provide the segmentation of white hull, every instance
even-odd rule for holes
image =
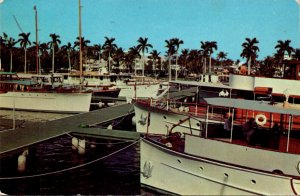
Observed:
[[[14,108],[18,110],[42,111],[49,112],[77,113],[88,112],[90,107],[92,93],[57,93],[53,92],[49,93],[35,92],[8,92],[6,93],[0,93],[0,108],[10,109]]]
[[[291,95],[299,95],[300,89],[300,81],[298,80],[283,79],[275,78],[255,77],[250,76],[238,75],[230,75],[230,80],[229,86],[235,89],[239,89],[253,91],[255,90],[255,87],[271,87],[272,89],[272,93],[279,94],[283,94],[287,93]]]
[[[134,82],[130,82],[126,83],[122,80],[118,80],[113,82],[106,78],[104,78],[101,80],[98,78],[87,78],[85,79],[89,87],[90,86],[96,87],[99,86],[106,86],[113,85],[115,89],[116,88],[120,88],[121,90],[119,94],[119,97],[125,97],[131,99],[136,97],[139,98],[146,98],[155,97],[157,94],[159,89],[159,85],[158,83],[154,83],[144,84],[138,83],[136,84],[136,88],[134,87],[135,83]],[[65,83],[70,84],[79,84],[79,80],[76,78],[69,77],[68,79],[64,81]]]
[[[184,120],[190,116],[188,114],[171,112],[169,111],[160,110],[153,108],[150,109],[136,104],[134,106],[135,109],[136,127],[137,132],[146,133],[148,132],[152,134],[156,134],[167,135],[169,130],[175,125]],[[202,124],[199,122],[204,119],[196,118],[190,118],[190,122],[189,120],[175,127],[172,131],[173,132],[191,133],[192,129],[192,134],[199,135],[202,129]],[[149,111],[150,113],[150,118],[149,125],[147,126]]]
[[[188,153],[182,153],[176,152],[166,147],[163,147],[148,141],[142,139],[140,152],[141,156],[140,161],[141,172],[140,179],[142,185],[145,186],[172,193],[183,195],[248,195],[252,194],[275,195],[294,195],[300,192],[300,182],[290,177],[282,175],[277,175],[264,171],[226,163],[217,161],[213,159],[207,159],[200,156],[191,155]],[[204,149],[212,154],[218,149],[212,148],[206,148]]]
[[[159,84],[151,84],[147,85],[141,84],[137,84],[135,89],[134,85],[117,85],[116,87],[121,89],[119,96],[120,97],[133,98],[137,97],[138,98],[148,98],[155,97],[157,94],[159,90]]]

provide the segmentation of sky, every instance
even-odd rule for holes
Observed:
[[[165,41],[174,38],[178,38],[184,42],[179,49],[200,49],[200,41],[217,41],[218,49],[213,53],[214,57],[221,51],[227,53],[227,58],[244,60],[240,57],[242,50],[242,44],[247,37],[258,39],[260,51],[258,59],[264,59],[267,55],[272,55],[276,52],[275,48],[278,40],[291,40],[291,47],[300,48],[300,0],[81,0],[82,10],[82,36],[91,41],[90,45],[103,44],[105,40],[105,36],[116,39],[115,43],[126,51],[131,47],[137,45],[139,37],[148,38],[148,43],[152,44],[154,49],[164,55],[167,49]],[[61,46],[69,42],[73,44],[78,34],[78,0],[0,0],[0,35],[4,32],[10,37],[18,39],[21,32],[31,33],[30,40],[35,42],[35,13],[33,8],[35,4],[38,12],[38,34],[40,42],[51,42],[50,34],[54,33],[60,36]],[[15,19],[17,20],[22,30],[19,29]]]

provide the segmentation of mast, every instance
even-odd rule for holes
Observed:
[[[78,21],[79,19],[79,51],[80,67],[80,86],[82,86],[83,80],[82,75],[83,77],[82,70],[82,38],[81,23],[81,0],[78,0],[78,2],[79,8],[78,6],[79,12],[79,16]]]
[[[38,35],[38,19],[37,10],[36,6],[34,6],[35,16],[35,25],[36,41],[36,73],[38,74],[42,74],[40,73],[39,64],[39,50]]]

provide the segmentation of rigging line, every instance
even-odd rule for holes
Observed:
[[[56,174],[64,172],[69,171],[83,167],[91,164],[109,157],[118,153],[134,145],[140,141],[140,139],[137,140],[131,144],[110,154],[107,155],[94,160],[87,163],[76,166],[69,168],[64,169],[57,171],[51,172],[40,174],[33,175],[27,176],[8,177],[0,177],[0,180],[7,180],[24,179],[38,177],[40,177],[50,175]]]
[[[13,17],[19,29],[22,33],[24,33],[16,17],[15,16],[14,14]]]

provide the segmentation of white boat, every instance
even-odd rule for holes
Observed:
[[[182,89],[195,87],[198,90],[193,94],[189,93],[187,97],[183,92],[181,96],[174,97],[166,96],[158,100],[139,101],[139,99],[135,105],[136,121],[137,130],[143,133],[150,132],[155,132],[158,134],[167,134],[167,127],[172,127],[173,125],[180,124],[180,126],[176,126],[175,129],[181,128],[182,132],[188,132],[197,130],[202,127],[200,121],[205,119],[206,107],[200,102],[207,97],[226,97],[250,100],[258,100],[270,103],[278,107],[293,108],[300,109],[300,76],[299,74],[289,78],[271,78],[250,76],[238,75],[229,75],[229,84],[218,83],[215,77],[210,83],[207,76],[202,78],[206,78],[204,83],[203,80],[200,81],[172,81],[169,85],[178,85],[178,89]],[[300,61],[289,63],[289,70],[300,70]],[[222,115],[216,116],[216,114],[214,119],[210,118],[210,121],[214,122],[218,121],[223,123],[225,113]],[[149,111],[150,113],[150,121],[155,123],[151,124],[147,127],[144,122],[148,116]],[[179,123],[190,116],[194,117],[182,124]],[[158,129],[159,127],[163,127],[163,129]],[[184,131],[183,127],[187,128]]]
[[[207,113],[207,119],[203,122],[205,126],[200,135],[189,133],[182,134],[169,130],[168,136],[153,134],[149,131],[141,141],[140,154],[140,166],[141,170],[140,179],[142,186],[150,188],[166,193],[185,195],[251,195],[255,194],[262,195],[298,195],[300,192],[300,149],[299,151],[300,140],[297,134],[299,130],[300,111],[291,109],[281,108],[261,102],[246,100],[242,100],[222,98],[206,98],[207,108],[212,108],[223,107],[229,110],[234,114],[238,110],[252,115],[251,110],[260,113],[264,112],[270,114],[270,118],[271,123],[256,129],[256,134],[260,140],[252,144],[247,143],[244,137],[238,134],[241,130],[241,126],[238,122],[248,115],[234,115],[234,121],[232,121],[231,131],[227,133],[223,128],[223,124],[208,123],[209,115]],[[268,142],[274,142],[275,138],[271,130],[270,126],[276,122],[271,119],[277,115],[289,117],[281,119],[280,126],[281,128],[278,137],[278,146],[272,145]],[[263,137],[266,133],[272,133],[269,137]],[[264,145],[266,142],[269,146]]]
[[[97,72],[84,72],[84,82],[85,86],[92,88],[105,86],[110,87],[117,88],[121,89],[118,97],[123,97],[129,99],[130,101],[135,98],[148,98],[156,96],[160,88],[160,82],[156,80],[148,79],[144,77],[140,76],[133,76],[130,74],[100,74]],[[66,79],[65,78],[65,83],[70,84],[79,84],[80,80],[80,75],[76,72],[76,73],[65,75]]]
[[[9,109],[14,108],[18,110],[43,111],[48,112],[76,113],[88,112],[90,107],[92,92],[88,91],[81,91],[78,87],[70,86],[62,86],[55,83],[48,84],[49,81],[46,76],[41,77],[35,76],[36,81],[30,80],[20,80],[15,73],[7,72],[0,72],[0,108]],[[59,83],[60,82],[52,79],[53,83],[55,81]]]
[[[224,83],[219,81],[223,81],[223,76],[218,76],[210,75],[211,79],[208,79],[208,75],[200,75],[198,81],[173,81],[171,82],[180,86],[197,86],[202,94],[198,97],[230,97],[246,99],[253,100],[271,100],[275,102],[282,102],[286,99],[288,99],[288,102],[294,104],[300,104],[300,61],[285,61],[284,64],[285,70],[282,77],[278,78],[263,77],[259,76],[254,76],[231,74],[227,77],[229,81]]]

